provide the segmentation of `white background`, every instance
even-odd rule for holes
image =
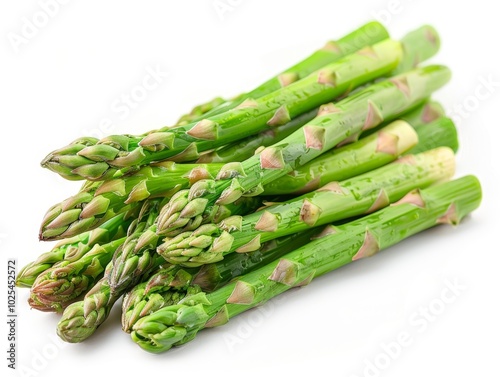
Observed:
[[[113,1],[71,1],[61,6],[48,22],[16,49],[9,40],[9,33],[21,35],[25,17],[31,21],[41,9],[38,1],[4,2],[0,6],[0,100],[1,158],[0,247],[2,252],[0,313],[6,313],[6,258],[16,258],[22,266],[51,247],[37,241],[38,224],[49,206],[75,193],[79,186],[39,167],[40,160],[50,151],[84,134],[138,133],[172,123],[193,105],[219,95],[230,96],[251,88],[304,57],[330,39],[338,38],[372,18],[380,18],[396,38],[426,22],[435,26],[442,36],[442,50],[432,61],[448,65],[453,70],[453,81],[435,96],[454,114],[460,133],[457,176],[476,174],[483,184],[484,200],[481,207],[458,228],[440,227],[416,236],[385,252],[322,277],[305,288],[290,293],[240,317],[224,327],[202,332],[193,343],[159,356],[142,352],[119,327],[119,306],[93,338],[80,345],[61,345],[54,332],[59,317],[30,310],[27,305],[28,290],[18,290],[18,366],[36,376],[80,376],[105,372],[124,375],[199,373],[206,375],[311,375],[323,370],[321,375],[342,376],[445,376],[498,375],[498,341],[500,334],[498,294],[500,255],[498,243],[499,179],[497,146],[500,91],[499,20],[491,2],[409,1],[307,1],[221,0],[228,8],[222,13],[216,11],[213,0],[183,1]],[[170,73],[126,116],[113,110],[111,105],[142,82],[149,67]],[[467,288],[424,329],[411,324],[419,308],[435,304],[447,282],[456,281]],[[394,341],[400,332],[408,332],[413,340],[380,372],[365,370],[367,364],[384,359],[382,344]],[[475,93],[486,79],[496,83],[487,99],[478,100]],[[0,335],[1,355],[7,347],[6,335]],[[465,113],[458,118],[454,106],[465,106]],[[0,365],[2,376],[8,363],[2,355]],[[5,324],[0,334],[8,333]],[[108,118],[112,126],[103,126]]]

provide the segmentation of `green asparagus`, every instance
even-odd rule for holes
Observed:
[[[107,265],[105,274],[101,278],[85,296],[81,301],[74,302],[65,309],[58,325],[58,334],[63,340],[73,343],[80,342],[91,336],[106,319],[115,302],[123,295],[125,291],[139,282],[146,276],[164,263],[162,259],[147,250],[156,247],[155,239],[147,238],[151,234],[146,232],[154,223],[159,209],[163,201],[159,199],[146,200],[141,207],[141,211],[130,227],[127,236],[116,250],[111,261]]]
[[[164,307],[142,318],[135,323],[131,336],[134,342],[147,351],[155,353],[163,352],[194,339],[199,330],[225,324],[231,318],[270,299],[291,288],[308,284],[312,279],[352,262],[372,255],[412,235],[441,223],[456,224],[466,215],[478,207],[481,199],[481,188],[477,179],[471,175],[457,180],[433,186],[427,189],[412,191],[394,205],[367,216],[343,225],[326,227],[321,237],[275,261],[246,275],[210,294],[200,293],[187,297],[176,305]]]
[[[242,161],[252,156],[259,147],[271,145],[285,138],[311,120],[317,115],[319,109],[314,109],[310,111],[302,114],[283,125],[272,128],[227,145],[210,152],[201,154],[197,161],[199,163],[216,163],[235,162]]]
[[[172,196],[171,201],[161,210],[157,232],[161,235],[169,235],[194,221],[208,223],[213,222],[212,213],[217,212],[223,207],[244,195],[250,196],[262,193],[263,186],[303,165],[324,153],[349,136],[381,124],[384,119],[387,121],[395,118],[403,112],[415,106],[448,81],[450,77],[450,71],[444,66],[427,66],[374,85],[337,103],[323,106],[320,115],[306,125],[278,143],[264,149],[254,156],[240,163],[230,163],[223,166],[214,180],[201,180],[192,185],[189,190],[181,190]]]
[[[171,266],[156,273],[147,281],[136,286],[125,296],[122,306],[122,329],[128,333],[137,320],[166,306],[175,305],[186,296],[195,294],[201,291],[210,292],[230,282],[232,279],[261,267],[310,241],[312,236],[318,233],[317,229],[310,230],[264,243],[259,250],[250,253],[240,254],[236,253],[229,255],[222,261],[197,268],[186,269],[179,266]]]
[[[156,249],[158,238],[154,230],[155,223],[159,210],[163,204],[160,199],[145,201],[141,209],[141,214],[132,232],[129,232],[126,239],[116,251],[111,262],[111,266],[107,275],[111,292],[124,292],[133,282],[137,281],[137,277],[142,276],[157,267],[156,260],[153,253],[148,251]]]
[[[179,189],[188,187],[198,180],[214,177],[223,165],[215,163],[207,164],[178,164],[168,161],[141,168],[136,174],[103,182],[88,182],[78,194],[54,206],[47,212],[40,230],[40,236],[42,240],[50,240],[70,236],[84,230],[89,230],[100,224],[114,214],[128,209],[131,205],[138,206],[136,202],[159,196],[170,196]],[[414,128],[431,120],[443,112],[437,103],[424,103],[411,111],[402,115],[400,119],[407,119]],[[221,159],[236,161],[244,154],[255,150],[255,143],[248,143],[237,150],[231,146],[227,151],[229,155],[221,154]],[[306,176],[311,169],[321,168],[321,163],[312,162],[288,174],[296,176]],[[285,176],[275,182],[270,184],[278,190],[270,193],[283,194],[289,192]],[[359,160],[359,156],[352,155],[351,159]],[[320,157],[313,161],[321,161],[324,157]],[[66,225],[60,226],[62,218]],[[76,215],[71,219],[68,213]]]
[[[178,164],[167,161],[140,168],[135,174],[103,182],[95,182],[88,184],[77,194],[50,208],[43,219],[38,238],[45,241],[70,237],[83,231],[90,230],[98,226],[117,213],[140,207],[142,201],[150,198],[171,196],[180,189],[188,187],[198,180],[210,178],[216,175],[223,164],[191,165]]]
[[[111,266],[111,262],[108,266],[104,275],[85,296],[83,300],[75,302],[66,307],[58,324],[57,329],[57,334],[65,341],[71,343],[79,343],[89,338],[108,317],[111,310],[114,304],[122,295],[123,291],[113,291],[110,289],[108,277]],[[160,258],[155,257],[154,265],[160,265],[162,262]],[[133,284],[137,283],[146,276],[137,276]]]
[[[174,127],[181,126],[185,125],[200,119],[208,113],[226,102],[222,97],[216,97],[211,100],[205,103],[196,106],[188,113],[181,116],[176,123]]]
[[[193,267],[222,260],[226,254],[233,252],[244,253],[257,250],[263,242],[347,218],[373,212],[399,199],[412,189],[426,187],[434,183],[449,179],[454,174],[455,162],[454,155],[451,149],[443,147],[416,155],[409,155],[390,164],[350,179],[339,182],[331,182],[317,190],[294,199],[273,205],[246,216],[231,216],[216,225],[210,224],[203,225],[194,231],[184,232],[175,237],[167,238],[156,250],[170,263]]]
[[[343,180],[372,170],[395,160],[402,154],[418,144],[418,136],[414,129],[406,122],[397,120],[371,135],[356,142],[339,148],[335,148],[314,159],[291,172],[263,186],[263,195],[303,194],[319,188],[329,182]]]
[[[316,51],[310,56],[252,90],[220,105],[205,113],[196,111],[194,112],[200,115],[189,119],[191,122],[201,120],[201,117],[207,117],[219,114],[234,108],[241,104],[245,100],[249,98],[254,99],[260,98],[305,77],[321,68],[338,60],[363,48],[377,43],[389,38],[387,30],[378,22],[370,22],[336,41],[330,41],[322,48]],[[213,100],[209,102],[208,107],[213,107]]]
[[[459,147],[456,127],[451,119],[446,117],[441,117],[430,123],[420,125],[415,128],[419,140],[418,144],[406,153],[416,154],[439,146],[446,146],[452,149],[456,153]]]
[[[247,99],[234,109],[182,127],[161,129],[146,136],[115,135],[104,138],[96,144],[90,146],[80,145],[78,141],[51,153],[42,161],[42,165],[65,177],[74,179],[78,176],[91,180],[109,179],[120,170],[120,174],[152,162],[167,159],[175,161],[189,161],[199,157],[199,153],[254,134],[269,128],[285,124],[293,118],[317,107],[360,85],[392,71],[396,68],[403,55],[401,43],[388,39],[368,47],[326,66],[304,78],[258,99]]]
[[[106,244],[101,245],[97,244],[81,258],[73,262],[60,262],[58,265],[48,269],[38,276],[32,285],[28,302],[32,308],[42,311],[50,311],[61,312],[68,305],[90,290],[95,283],[103,276],[106,266],[111,260],[116,249],[123,244],[126,238],[124,237]]]
[[[17,276],[16,281],[16,286],[30,288],[38,276],[46,270],[63,262],[71,263],[80,259],[90,251],[97,244],[104,244],[120,238],[124,237],[128,226],[132,220],[128,213],[123,213],[114,217],[92,231],[82,233],[69,239],[65,239],[56,244],[53,249],[48,252],[42,254],[34,261],[23,267]]]
[[[165,262],[156,252],[158,237],[155,232],[157,211],[162,205],[162,199],[144,201],[140,215],[130,228],[128,235],[122,244],[115,252],[112,260],[108,265],[105,275],[97,282],[92,290],[80,301],[74,303],[67,307],[58,326],[58,334],[65,341],[73,343],[80,342],[90,337],[107,318],[116,300]],[[245,212],[260,205],[260,200],[256,198],[249,198],[241,201],[233,209],[235,213]]]
[[[398,158],[400,154],[419,153],[442,146],[447,146],[456,151],[457,145],[457,139],[456,130],[452,121],[444,117],[427,124],[421,124],[416,118],[415,123],[411,124],[415,131],[410,127],[409,123],[399,120],[379,129],[377,133],[371,134],[354,143],[349,144],[339,148],[335,148],[316,158],[304,165],[264,186],[263,195],[303,194],[316,189],[331,181],[340,181],[369,171],[386,164]],[[381,146],[387,138],[393,139],[394,153],[388,153]]]
[[[306,231],[264,242],[259,250],[248,253],[232,253],[224,257],[223,261],[204,265],[199,269],[195,268],[187,269],[176,266],[161,270],[147,281],[135,287],[125,296],[122,307],[122,327],[127,333],[138,319],[168,305],[174,305],[188,294],[196,293],[198,288],[206,292],[212,291],[224,285],[237,276],[247,273],[272,261],[295,248],[299,247],[306,243],[312,235],[319,231],[315,228]],[[456,145],[456,131],[452,122],[447,118],[440,118],[434,122],[417,127],[416,129],[419,134],[419,143],[415,149],[423,143],[419,150],[421,152],[443,146],[451,147]],[[423,128],[430,128],[429,132]]]

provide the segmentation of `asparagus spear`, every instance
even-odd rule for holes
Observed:
[[[83,300],[75,302],[66,307],[58,324],[56,330],[60,338],[69,343],[79,343],[90,337],[107,318],[115,302],[121,295],[112,293],[109,287],[107,276],[105,274],[84,297]]]
[[[434,56],[440,47],[440,40],[439,35],[435,29],[429,25],[425,25],[417,29],[406,34],[401,40],[406,57],[399,65],[394,74],[403,73],[416,67],[420,63]]]
[[[53,249],[41,255],[34,261],[26,265],[19,273],[16,279],[16,285],[19,287],[25,287],[30,288],[33,284],[38,275],[61,262],[74,262],[80,259],[90,251],[97,244],[104,244],[120,238],[124,237],[128,226],[132,220],[127,213],[121,213],[101,225],[97,228],[91,231],[82,233],[69,239],[65,239],[56,244]]]
[[[371,135],[356,142],[339,148],[335,148],[314,159],[291,172],[263,186],[263,195],[303,194],[314,190],[332,181],[340,181],[373,170],[397,159],[400,155],[414,147],[418,141],[417,132],[406,122],[397,120]],[[388,142],[392,144],[390,150],[383,146]]]
[[[197,162],[209,163],[210,162],[229,162],[242,161],[252,156],[257,148],[262,146],[266,147],[278,142],[293,132],[295,118],[292,121],[283,126],[276,127],[275,129],[262,132],[260,134],[251,136],[245,139],[222,147],[214,151],[207,153],[201,155]],[[438,32],[431,26],[425,25],[415,30],[410,32],[401,39],[405,53],[399,64],[397,69],[392,73],[394,75],[406,72],[416,67],[419,63],[428,59],[435,55],[440,47]],[[444,115],[444,109],[437,102],[425,102],[401,118],[407,121],[411,124],[427,123],[439,117]],[[297,129],[302,122],[297,118]],[[307,118],[308,116],[307,112],[300,117]],[[355,90],[362,90],[361,86]],[[372,133],[368,129],[367,134]],[[314,111],[308,113],[313,115]],[[358,135],[352,139],[356,140]]]
[[[440,103],[430,100],[426,100],[407,112],[404,113],[399,116],[399,119],[403,120],[410,124],[416,129],[421,126],[432,122],[440,118],[445,116],[445,111],[443,107]],[[377,132],[388,123],[383,123],[376,127],[363,131],[360,135],[361,138],[365,137]]]
[[[199,163],[217,163],[240,162],[251,157],[258,148],[269,146],[278,142],[285,138],[311,120],[315,117],[319,109],[315,109],[292,120],[283,126],[279,126],[271,130],[267,130],[239,141],[232,143],[210,152],[202,154],[197,161]],[[425,101],[413,109],[401,115],[400,119],[405,120],[414,127],[420,124],[428,123],[444,115],[444,110],[437,102]],[[373,130],[368,130],[360,136],[366,136],[388,124],[386,123]]]
[[[181,116],[176,125],[182,125],[201,120],[203,117],[215,115],[229,110],[241,104],[245,99],[250,98],[256,99],[268,94],[302,78],[328,64],[333,62],[362,48],[374,44],[390,37],[387,31],[379,22],[373,21],[364,25],[336,41],[328,41],[325,46],[315,52],[305,59],[272,78],[249,92],[241,94],[227,101],[220,97],[217,97],[205,103],[196,106],[188,113]]]
[[[191,341],[201,329],[225,324],[232,317],[265,302],[290,288],[307,284],[314,278],[357,260],[374,255],[379,251],[399,242],[412,235],[441,223],[456,224],[466,215],[478,207],[481,199],[481,189],[478,180],[472,176],[467,176],[457,180],[411,192],[394,205],[367,216],[343,225],[326,227],[321,237],[302,247],[288,254],[284,257],[246,275],[210,294],[200,293],[187,297],[178,304],[165,307],[135,322],[131,336],[134,342],[147,351],[157,353],[166,351],[172,347]]]
[[[190,112],[183,115],[179,118],[174,127],[179,126],[185,125],[200,119],[206,114],[210,112],[226,102],[222,97],[216,97],[211,100],[205,103],[195,106]]]
[[[223,166],[215,180],[201,180],[192,185],[189,190],[180,190],[161,211],[158,226],[158,234],[168,235],[196,219],[208,223],[212,222],[212,214],[243,195],[257,195],[263,192],[263,186],[303,165],[324,153],[349,136],[381,124],[383,120],[393,119],[406,110],[415,106],[448,81],[450,76],[449,70],[442,66],[427,66],[374,85],[333,105],[325,105],[322,109],[321,114],[306,125],[278,143],[264,149],[254,156],[240,163],[230,163]]]
[[[229,282],[234,278],[263,266],[272,261],[309,242],[312,236],[318,233],[317,229],[310,230],[264,243],[259,250],[250,253],[240,254],[236,253],[229,255],[222,261],[197,268],[186,269],[175,265],[162,269],[153,275],[146,281],[136,286],[125,295],[122,306],[122,329],[128,333],[137,320],[162,308],[163,307],[176,304],[185,297],[202,291],[207,292],[213,291]]]
[[[262,97],[303,78],[326,65],[334,62],[345,56],[353,53],[365,47],[380,42],[385,39],[390,38],[387,31],[379,22],[373,21],[364,25],[336,41],[330,41],[322,48],[316,51],[308,57],[257,87],[247,93],[242,94],[231,100],[216,104],[221,101],[220,97],[210,101],[206,104],[195,107],[191,113],[182,117],[178,123],[184,123],[198,121],[204,117],[216,115],[227,111],[236,107],[248,98],[257,99]]]
[[[343,180],[369,171],[395,160],[401,154],[418,153],[442,146],[450,147],[456,151],[457,143],[456,130],[452,121],[448,118],[443,117],[424,125],[420,123],[418,119],[412,124],[399,120],[388,125],[354,143],[333,149],[316,158],[304,165],[264,186],[263,195],[303,194],[319,188],[329,182]],[[389,137],[393,138],[398,147],[394,149],[394,153],[388,153],[379,146]]]
[[[175,304],[185,297],[189,295],[195,294],[201,291],[199,287],[191,284],[192,280],[192,273],[196,272],[196,269],[182,269],[178,266],[170,266],[160,270],[154,274],[146,281],[133,287],[124,297],[122,305],[122,329],[126,332],[130,332],[133,325],[138,319],[163,307]]]
[[[172,196],[179,189],[188,187],[198,180],[214,177],[223,165],[219,164],[209,164],[185,165],[167,161],[143,167],[135,174],[103,182],[95,182],[85,185],[83,190],[77,194],[51,207],[46,214],[42,222],[39,234],[40,240],[51,240],[74,236],[84,231],[93,229],[116,214],[132,208],[137,209],[142,204],[138,203],[149,198]]]
[[[51,153],[42,161],[42,165],[64,176],[74,179],[78,176],[91,180],[109,179],[121,168],[121,173],[155,161],[170,159],[176,161],[188,161],[197,158],[200,152],[211,149],[259,132],[268,128],[284,124],[295,117],[337,97],[349,90],[382,75],[389,73],[396,68],[402,56],[402,47],[400,42],[388,39],[368,47],[326,66],[304,78],[256,100],[248,99],[233,110],[204,119],[196,123],[176,128],[165,128],[144,136],[116,135],[110,136],[91,146],[80,145],[78,141]]]
[[[28,302],[32,308],[42,311],[50,311],[61,312],[65,307],[85,293],[103,276],[106,266],[111,260],[114,252],[125,241],[125,237],[119,239],[106,244],[101,245],[97,244],[81,258],[73,262],[60,262],[58,265],[48,269],[38,276],[32,285]]]
[[[193,267],[222,260],[226,254],[233,252],[244,253],[256,250],[265,242],[283,236],[336,221],[373,212],[399,199],[412,189],[428,186],[433,183],[448,179],[454,174],[455,160],[451,149],[443,147],[416,155],[411,155],[387,165],[350,179],[339,182],[331,182],[317,190],[285,202],[276,204],[245,216],[232,216],[217,224],[206,224],[193,231],[182,233],[175,237],[166,239],[156,250],[170,263]]]
[[[157,266],[156,258],[150,251],[156,248],[158,237],[154,231],[155,222],[159,211],[162,205],[161,199],[144,201],[137,223],[132,232],[129,232],[123,244],[115,252],[107,275],[110,288],[112,292],[122,293],[141,276],[149,272]]]
[[[285,138],[311,120],[317,115],[319,109],[317,108],[300,115],[284,125],[275,127],[261,132],[243,139],[226,145],[220,148],[210,152],[202,154],[197,161],[199,163],[217,163],[242,161],[252,156],[259,147],[271,145]]]
[[[441,117],[430,123],[417,126],[415,129],[417,133],[419,141],[417,145],[407,152],[408,153],[416,154],[439,146],[446,146],[452,149],[456,153],[458,149],[458,137],[456,128],[452,120],[446,117]]]
[[[124,291],[113,291],[110,289],[108,277],[112,264],[108,263],[105,274],[84,297],[83,300],[72,303],[65,309],[57,326],[57,334],[65,341],[71,343],[78,343],[84,341],[93,334],[102,323],[107,319],[114,304],[122,295]],[[162,262],[161,258],[155,257],[154,265],[159,266]],[[132,284],[136,284],[146,276],[137,276]]]
[[[112,292],[124,292],[131,287],[137,282],[137,278],[148,273],[157,266],[156,249],[160,237],[156,234],[157,224],[157,216],[159,209],[164,204],[159,200],[153,200],[151,201],[146,201],[141,212],[147,212],[147,215],[140,215],[138,219],[145,219],[138,222],[134,229],[128,235],[122,246],[117,249],[113,256],[112,264],[108,276],[109,285]],[[230,208],[234,214],[246,213],[256,209],[261,203],[260,198],[245,198]],[[190,225],[195,229],[199,226],[199,223],[194,222]]]

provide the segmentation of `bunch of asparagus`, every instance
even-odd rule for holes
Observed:
[[[390,39],[383,25],[373,21],[336,41],[331,41],[302,61],[254,89],[227,101],[219,97],[195,108],[175,125],[137,135],[112,135],[100,140],[86,136],[48,154],[41,165],[69,180],[84,180],[80,191],[50,208],[42,220],[39,237],[43,241],[60,240],[52,249],[24,267],[17,278],[17,286],[30,288],[29,305],[37,310],[63,313],[56,331],[66,342],[80,342],[90,337],[107,318],[115,302],[122,297],[122,327],[141,348],[159,353],[192,340],[201,329],[225,324],[229,319],[293,287],[307,285],[312,279],[348,263],[371,255],[416,233],[441,223],[457,224],[462,218],[479,206],[482,189],[473,175],[450,181],[454,173],[457,135],[453,122],[445,116],[443,106],[429,98],[451,78],[446,66],[420,64],[435,55],[439,48],[439,36],[430,25],[414,30],[398,41]]]

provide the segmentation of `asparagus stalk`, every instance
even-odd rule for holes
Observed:
[[[401,74],[413,69],[417,68],[420,63],[434,56],[439,51],[440,45],[440,38],[436,30],[431,26],[425,25],[406,34],[401,40],[404,53],[403,58],[399,63],[397,68],[392,72],[392,75],[396,75]],[[352,91],[352,93],[356,93],[361,90],[363,90],[365,86],[360,86]],[[375,79],[375,83],[381,80],[381,78]]]
[[[257,148],[262,146],[266,147],[278,142],[291,133],[295,128],[299,128],[303,125],[300,117],[306,122],[312,119],[305,120],[314,113],[314,109],[313,111],[306,113],[283,126],[278,126],[272,130],[268,130],[231,144],[222,147],[214,151],[202,154],[197,162],[209,163],[210,162],[229,162],[242,161],[252,156]],[[440,47],[439,36],[435,29],[429,25],[425,25],[404,36],[401,40],[405,53],[399,64],[397,69],[393,72],[394,75],[406,72],[416,67],[418,63],[428,59],[437,53]],[[437,103],[427,101],[401,118],[407,121],[411,124],[427,123],[439,117],[444,115],[444,109]],[[357,140],[357,134],[352,140]],[[361,86],[355,90],[362,90]],[[366,133],[370,133],[369,129]]]
[[[234,99],[227,101],[215,106],[213,105],[221,100],[218,98],[200,106],[195,107],[189,116],[183,116],[178,123],[192,122],[201,120],[204,117],[220,114],[236,107],[247,99],[258,99],[305,77],[321,68],[338,60],[363,48],[377,43],[389,38],[388,31],[379,23],[375,21],[366,24],[336,41],[330,41],[322,48],[316,51],[308,57],[277,75],[249,92],[238,96]]]
[[[226,102],[222,97],[216,97],[211,100],[205,103],[195,106],[190,112],[183,115],[179,118],[174,127],[179,126],[185,125],[196,121],[200,119],[205,115]]]
[[[317,108],[300,115],[284,125],[275,127],[261,132],[238,141],[226,145],[220,148],[210,152],[202,154],[197,161],[199,163],[214,163],[239,162],[251,157],[257,149],[263,146],[269,146],[285,138],[311,120],[317,115],[319,109]]]
[[[422,124],[419,119],[415,119],[415,123],[411,124],[400,120],[395,121],[356,142],[339,148],[335,148],[316,158],[304,165],[264,186],[263,195],[304,194],[320,187],[331,181],[340,181],[369,171],[384,165],[398,158],[400,154],[419,153],[442,146],[451,147],[455,152],[457,148],[457,136],[455,127],[451,119],[443,117],[427,124]],[[379,146],[389,137],[394,139],[395,146],[394,153],[389,153]]]
[[[399,74],[415,68],[420,63],[430,58],[436,54],[440,47],[440,40],[439,35],[433,27],[429,25],[425,25],[417,29],[406,34],[401,40],[406,57],[398,66],[394,73]]]
[[[49,251],[40,255],[36,260],[26,265],[19,273],[16,279],[16,285],[19,287],[25,287],[30,288],[38,276],[46,270],[63,262],[71,263],[80,259],[90,251],[95,246],[99,244],[105,244],[125,236],[126,230],[132,219],[125,212],[112,218],[95,229],[91,231],[80,234],[71,238],[62,240],[58,243]]]
[[[141,206],[140,202],[150,198],[171,196],[180,189],[188,187],[198,180],[210,178],[216,175],[223,164],[207,164],[185,165],[167,161],[144,167],[134,174],[102,182],[95,182],[85,185],[81,192],[51,207],[47,212],[42,222],[39,234],[40,240],[51,240],[69,237],[94,228],[115,215],[131,208],[136,209]]]
[[[336,42],[328,42],[324,48],[316,52],[309,58],[281,74],[291,74],[299,79],[304,77],[325,65],[330,63],[348,54],[367,46],[378,42],[389,37],[387,33],[379,23],[375,22],[371,22],[340,40]],[[399,74],[410,70],[416,68],[418,64],[430,58],[436,54],[440,47],[440,39],[436,30],[431,25],[425,25],[404,36],[401,40],[406,54],[393,74]],[[220,97],[208,102],[205,108],[209,108],[214,110],[202,112],[202,109],[197,107],[193,115],[196,114],[190,121],[200,120],[202,116],[207,116],[226,111],[241,103],[244,99],[249,98],[255,99],[279,89],[282,85],[282,81],[279,76],[272,79],[257,89],[247,94],[240,95],[236,99],[223,104],[217,107],[213,105],[215,101],[220,101]],[[369,34],[375,35],[374,41],[369,41],[364,37]],[[322,59],[317,59],[319,54]],[[309,63],[314,60],[315,64]]]
[[[402,154],[417,145],[418,137],[411,125],[401,120],[397,120],[371,135],[356,142],[339,148],[335,148],[314,159],[291,172],[263,186],[263,195],[303,194],[317,189],[332,181],[339,181],[365,173],[394,161]],[[391,144],[389,149],[387,143]]]
[[[157,266],[156,249],[159,241],[159,237],[156,232],[157,228],[157,216],[159,210],[164,203],[157,200],[146,201],[141,212],[147,212],[147,215],[142,215],[138,218],[144,218],[145,220],[139,222],[128,235],[122,246],[118,248],[113,256],[112,264],[108,277],[109,285],[112,292],[124,292],[131,287],[137,282],[137,278],[148,273]],[[257,198],[243,198],[232,206],[227,208],[232,214],[243,214],[253,211],[261,205],[261,199]],[[190,225],[193,229],[198,228],[199,223],[195,221]],[[227,217],[228,213],[222,213],[223,217]]]
[[[108,317],[111,310],[114,304],[122,295],[123,291],[113,291],[110,289],[108,277],[112,263],[107,266],[105,274],[84,297],[83,300],[72,303],[65,309],[57,326],[57,334],[65,341],[71,343],[79,343],[89,338]],[[162,263],[161,258],[155,257],[154,265],[159,265]],[[137,276],[134,284],[140,281],[145,276]]]
[[[337,103],[323,106],[320,115],[306,125],[278,143],[264,149],[254,156],[240,163],[230,163],[223,166],[215,180],[201,180],[192,185],[189,190],[180,190],[161,211],[158,226],[158,234],[168,235],[196,219],[208,223],[212,222],[212,213],[217,212],[223,207],[244,195],[257,195],[263,192],[263,186],[303,165],[331,149],[341,141],[352,135],[381,124],[384,119],[387,121],[395,118],[403,112],[415,106],[448,81],[450,76],[449,70],[442,66],[428,66],[407,73],[374,85]]]
[[[305,285],[314,278],[357,260],[374,255],[379,251],[397,243],[410,236],[441,223],[456,224],[466,215],[478,207],[481,199],[481,189],[478,180],[472,176],[468,176],[422,190],[412,191],[394,205],[352,222],[337,226],[327,226],[321,237],[302,247],[288,254],[284,257],[246,275],[210,294],[200,293],[187,297],[178,304],[165,307],[136,321],[131,336],[134,342],[147,351],[155,353],[163,352],[192,340],[201,329],[225,324],[231,318],[284,292],[293,287]]]
[[[174,305],[187,296],[195,294],[201,291],[210,292],[230,282],[232,279],[261,267],[310,241],[312,236],[318,233],[317,229],[310,230],[264,243],[259,250],[250,253],[240,254],[236,253],[229,255],[222,261],[197,268],[186,269],[175,265],[161,270],[152,276],[146,281],[136,286],[125,295],[122,306],[122,329],[129,333],[137,320],[166,306]]]
[[[195,294],[201,291],[199,287],[191,284],[193,275],[196,269],[183,269],[178,266],[170,266],[155,273],[146,281],[133,287],[124,297],[122,305],[122,329],[126,332],[130,332],[133,325],[138,319],[163,307],[175,304],[185,297],[189,295]]]
[[[119,169],[122,173],[159,160],[189,161],[199,157],[199,153],[254,134],[269,128],[287,123],[291,119],[337,97],[349,90],[382,75],[387,74],[395,69],[402,57],[402,47],[400,42],[388,39],[368,47],[326,66],[304,78],[258,99],[248,99],[234,109],[182,127],[162,129],[144,136],[117,135],[108,137],[91,146],[80,145],[78,141],[51,153],[42,161],[41,165],[73,180],[78,176],[91,180],[110,179]]]
[[[448,179],[454,174],[455,160],[451,149],[443,147],[416,155],[409,155],[403,159],[350,179],[339,182],[331,182],[315,191],[282,203],[276,204],[245,216],[234,216],[227,218],[218,224],[206,224],[191,232],[184,232],[175,237],[167,238],[156,250],[169,263],[193,267],[222,260],[226,254],[233,252],[244,253],[256,250],[266,241],[351,217],[373,212],[399,199],[412,189],[426,187],[434,183]]]
[[[420,153],[427,150],[441,146],[446,146],[452,149],[456,153],[459,147],[456,127],[451,119],[446,117],[441,117],[430,123],[418,125],[415,129],[417,133],[419,141],[417,145],[407,152],[413,154]]]
[[[81,258],[73,262],[60,262],[58,265],[48,269],[38,276],[32,285],[28,302],[32,308],[42,311],[50,311],[61,312],[68,305],[79,298],[83,294],[90,290],[95,283],[103,276],[106,266],[111,260],[114,252],[125,241],[125,237],[119,239],[106,244],[101,245],[97,244]]]
[[[141,214],[138,219],[137,224],[133,229],[133,231],[128,233],[126,239],[116,251],[114,255],[107,275],[110,288],[112,292],[122,293],[140,277],[148,273],[157,266],[157,260],[154,255],[150,250],[155,250],[158,241],[158,237],[154,230],[155,222],[162,203],[158,200],[149,200],[144,203],[141,209]]]
[[[79,343],[90,337],[107,318],[115,302],[121,295],[112,293],[109,286],[107,277],[105,274],[85,296],[83,300],[72,303],[65,309],[59,322],[56,329],[57,333],[62,340],[71,343]]]
[[[443,107],[440,103],[430,100],[426,100],[414,108],[400,115],[398,118],[405,121],[411,125],[416,129],[421,126],[432,122],[440,118],[445,116],[445,111]],[[386,125],[386,123],[382,123],[382,124],[378,126],[362,132],[360,135],[361,138],[368,136],[378,131]]]
[[[256,150],[262,147],[267,147],[280,141],[311,120],[316,116],[319,109],[316,109],[301,115],[283,126],[279,126],[271,130],[264,131],[256,135],[251,136],[239,141],[232,143],[210,152],[202,154],[197,161],[199,163],[216,163],[239,162],[243,161],[254,155]],[[413,109],[401,115],[400,119],[405,120],[413,126],[428,123],[444,115],[444,110],[438,103],[426,101]],[[373,133],[383,126],[388,125],[385,123],[371,132],[368,130],[360,136],[364,136]]]

